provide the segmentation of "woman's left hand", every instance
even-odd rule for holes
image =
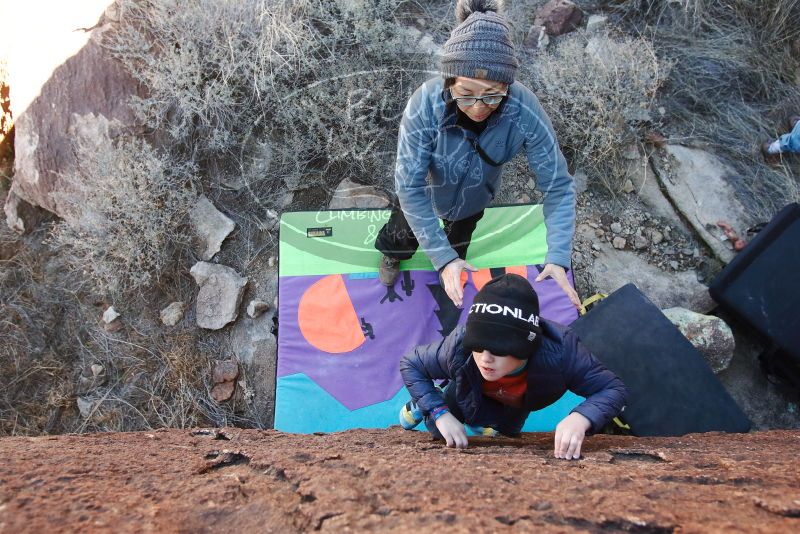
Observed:
[[[576,291],[574,289],[569,283],[564,267],[554,264],[546,264],[542,271],[535,280],[537,282],[544,280],[548,276],[552,277],[563,291],[564,291],[574,306],[579,309],[581,308],[581,303]]]

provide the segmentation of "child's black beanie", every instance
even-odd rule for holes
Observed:
[[[488,350],[498,356],[510,355],[520,359],[529,359],[540,345],[541,331],[539,324],[539,303],[537,294],[527,279],[515,274],[504,274],[491,280],[477,293],[469,310],[463,344],[464,350],[477,351]]]

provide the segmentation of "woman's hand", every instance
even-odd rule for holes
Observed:
[[[567,295],[573,305],[580,310],[581,306],[581,303],[576,291],[574,289],[569,283],[564,267],[554,264],[546,264],[542,271],[535,280],[537,282],[544,280],[548,276],[552,277],[561,288]]]
[[[579,459],[580,457],[582,443],[585,437],[585,433],[591,428],[591,423],[586,417],[581,414],[576,412],[572,412],[557,425],[555,433],[554,454],[556,458],[569,459]]]
[[[466,270],[474,272],[478,270],[462,259],[457,258],[446,265],[441,273],[441,281],[448,296],[454,303],[457,307],[461,307],[463,303],[463,290],[461,280],[461,273]]]
[[[459,448],[466,448],[468,443],[467,436],[462,423],[454,416],[448,412],[438,417],[435,422],[437,428],[446,442],[447,446]]]

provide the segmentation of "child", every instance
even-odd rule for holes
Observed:
[[[400,361],[400,372],[412,399],[400,412],[401,425],[410,430],[423,420],[434,438],[446,440],[447,445],[462,448],[468,445],[463,424],[489,428],[506,435],[518,435],[529,413],[555,403],[568,389],[587,398],[556,426],[554,450],[556,458],[579,459],[584,435],[597,432],[624,409],[627,392],[621,380],[594,357],[568,328],[540,318],[538,297],[528,281],[519,275],[505,274],[488,282],[477,294],[469,310],[466,325],[458,327],[442,341],[417,347]],[[434,379],[449,379],[444,393],[434,385]]]

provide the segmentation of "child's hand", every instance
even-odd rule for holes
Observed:
[[[554,454],[556,458],[569,459],[580,459],[581,447],[586,432],[591,428],[591,422],[584,416],[576,412],[572,412],[557,425],[555,433],[555,443]]]
[[[468,443],[466,433],[463,424],[454,416],[449,412],[440,416],[435,423],[438,430],[446,441],[447,447],[466,448]]]

